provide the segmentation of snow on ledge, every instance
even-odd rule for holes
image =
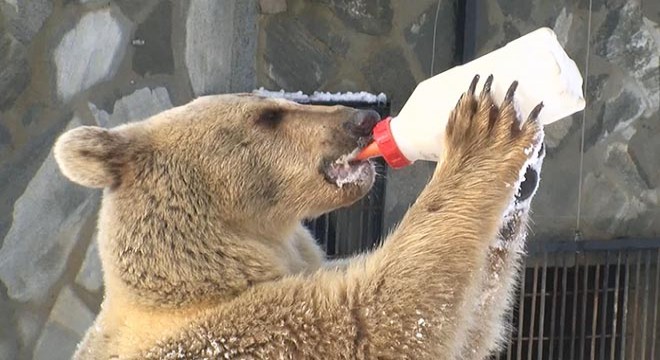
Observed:
[[[340,93],[320,92],[316,91],[311,95],[304,94],[302,91],[294,92],[285,92],[284,90],[276,91],[269,91],[262,87],[257,90],[253,90],[253,94],[266,97],[281,98],[301,103],[324,102],[332,103],[351,102],[357,102],[373,104],[385,104],[387,101],[387,97],[383,92],[377,95],[363,91],[354,93],[352,92]]]

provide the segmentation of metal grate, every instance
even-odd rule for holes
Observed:
[[[306,224],[321,244],[330,258],[339,258],[362,252],[378,245],[381,241],[383,225],[385,184],[386,178],[385,173],[387,169],[383,160],[377,160],[378,175],[370,193],[352,206],[337,210],[307,222]],[[329,101],[313,101],[305,103],[316,105],[342,105],[360,109],[369,109],[377,111],[383,119],[390,115],[390,100],[380,103]]]
[[[660,304],[660,240],[611,240],[603,241],[533,244],[525,269],[521,276],[516,308],[510,315],[509,322],[511,330],[509,343],[497,359],[608,359],[660,359],[660,326],[657,321]]]

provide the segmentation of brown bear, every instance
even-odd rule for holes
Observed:
[[[98,224],[99,249],[104,273],[105,295],[100,313],[76,351],[76,359],[444,359],[491,351],[494,345],[469,338],[485,331],[468,320],[480,315],[498,326],[505,304],[481,295],[495,291],[508,298],[511,284],[493,284],[487,275],[491,268],[506,264],[495,271],[514,278],[516,256],[507,255],[508,241],[523,238],[527,211],[523,205],[531,196],[519,179],[539,153],[543,130],[536,119],[540,106],[524,122],[514,111],[515,82],[501,105],[495,105],[490,96],[490,76],[480,94],[475,94],[476,76],[449,119],[446,135],[446,151],[429,183],[396,229],[377,250],[340,262],[327,262],[301,221],[352,204],[369,192],[376,172],[370,162],[337,162],[365,141],[378,118],[377,113],[342,107],[312,106],[247,94],[208,96],[141,121],[109,129],[83,126],[66,132],[57,141],[53,150],[61,170],[70,180],[85,186],[104,189]],[[483,334],[494,342],[498,335]]]

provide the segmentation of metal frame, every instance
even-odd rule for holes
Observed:
[[[534,242],[529,245],[529,255],[521,275],[520,286],[516,295],[517,303],[513,312],[509,313],[510,337],[508,344],[496,359],[601,359],[605,360],[624,359],[660,359],[660,325],[657,320],[660,309],[660,239],[617,239],[615,240],[593,241]]]

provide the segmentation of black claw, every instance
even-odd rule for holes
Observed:
[[[489,75],[484,84],[483,91],[484,94],[490,93],[492,84],[494,78],[492,74],[490,75]]]
[[[506,93],[504,101],[507,102],[511,102],[513,99],[514,94],[518,86],[518,81],[513,81]]]
[[[465,95],[465,93],[462,93],[457,102],[456,106],[457,108],[460,104]]]
[[[480,78],[480,77],[477,73],[473,79],[469,87],[468,92],[472,96],[475,92],[477,84]]]
[[[530,120],[535,121],[538,119],[538,116],[540,112],[544,106],[543,102],[541,102],[530,112],[529,117]]]

